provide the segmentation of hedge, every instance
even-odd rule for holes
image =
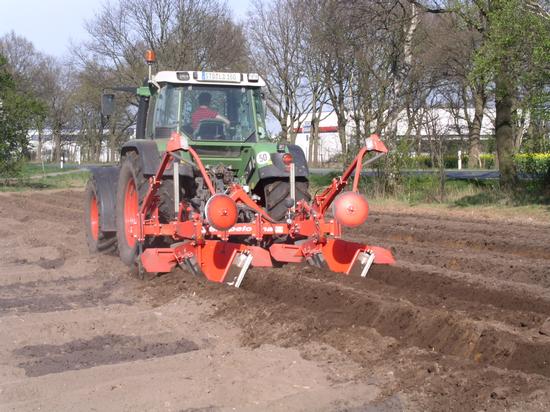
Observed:
[[[405,159],[405,167],[414,168],[430,168],[435,167],[430,156],[428,155],[418,155],[418,156]],[[444,167],[448,169],[458,168],[458,156],[454,155],[444,156]],[[462,166],[466,168],[468,161],[468,155],[462,155]]]
[[[524,173],[530,175],[537,176],[550,176],[550,153],[526,153],[524,154],[519,154],[515,155],[515,162],[518,173]]]
[[[523,153],[514,156],[517,172],[532,175],[550,175],[550,153]],[[430,168],[434,167],[430,155],[419,155],[415,157],[408,157],[404,159],[405,167],[414,168]],[[480,154],[481,166],[484,169],[492,169],[496,167],[495,154]],[[453,169],[458,167],[458,156],[444,156],[444,162],[445,168]],[[463,167],[467,167],[468,155],[462,155],[462,163]]]

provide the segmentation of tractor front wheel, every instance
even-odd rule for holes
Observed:
[[[127,152],[123,158],[120,169],[117,191],[116,214],[117,240],[120,259],[126,264],[133,267],[136,263],[139,252],[137,236],[137,231],[139,220],[139,209],[142,201],[147,191],[147,180],[142,172],[138,154],[135,152]]]
[[[90,252],[93,253],[108,253],[116,251],[116,236],[115,232],[107,232],[101,230],[101,211],[100,204],[101,200],[99,192],[97,189],[95,180],[92,176],[88,182],[85,191],[85,213],[84,217],[86,230],[85,231],[87,244]]]

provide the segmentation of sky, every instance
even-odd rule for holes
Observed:
[[[23,36],[32,42],[38,50],[54,56],[61,57],[67,53],[71,40],[76,43],[86,40],[87,33],[84,28],[84,22],[93,18],[107,0],[0,0],[0,37],[13,30],[19,35]],[[227,0],[227,4],[236,19],[242,19],[245,15],[249,5],[249,0]],[[111,0],[112,4],[117,0]]]

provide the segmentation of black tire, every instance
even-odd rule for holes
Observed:
[[[135,151],[130,151],[125,154],[121,160],[121,164],[117,189],[116,214],[116,225],[117,229],[116,234],[120,259],[127,265],[132,267],[136,265],[137,258],[139,252],[137,239],[132,241],[132,236],[128,234],[126,229],[127,221],[125,217],[125,211],[127,196],[131,184],[134,185],[139,207],[142,203],[148,189],[148,179],[143,175],[139,156]]]
[[[117,246],[116,232],[106,232],[101,230],[101,210],[99,206],[101,201],[98,189],[97,188],[95,180],[92,176],[88,181],[85,191],[84,219],[85,225],[85,232],[86,240],[90,253],[114,253]]]
[[[170,176],[165,176],[158,190],[159,202],[158,206],[159,212],[159,219],[161,223],[168,223],[176,218],[176,212],[174,206],[174,197],[173,178]],[[179,183],[180,187],[179,193],[180,199],[189,202],[193,196],[193,187],[195,183],[193,179],[186,177],[180,175]]]
[[[283,180],[276,179],[267,183],[264,186],[264,190],[265,208],[269,215],[276,221],[283,221],[287,210],[286,199],[290,197],[290,183],[287,179]],[[295,201],[304,200],[309,201],[311,197],[308,191],[309,183],[306,179],[296,179],[296,197]]]
[[[174,219],[176,215],[174,208],[174,199],[173,182],[173,178],[164,178],[158,190],[158,195],[160,199],[158,207],[159,209],[159,221],[162,223],[167,223]]]

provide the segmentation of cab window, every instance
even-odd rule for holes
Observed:
[[[177,111],[180,106],[181,108],[182,91],[180,87],[175,87],[171,85],[164,85],[161,89],[158,94],[155,107],[154,116],[154,133],[156,138],[168,138],[175,131],[179,131],[180,119],[181,112]]]

